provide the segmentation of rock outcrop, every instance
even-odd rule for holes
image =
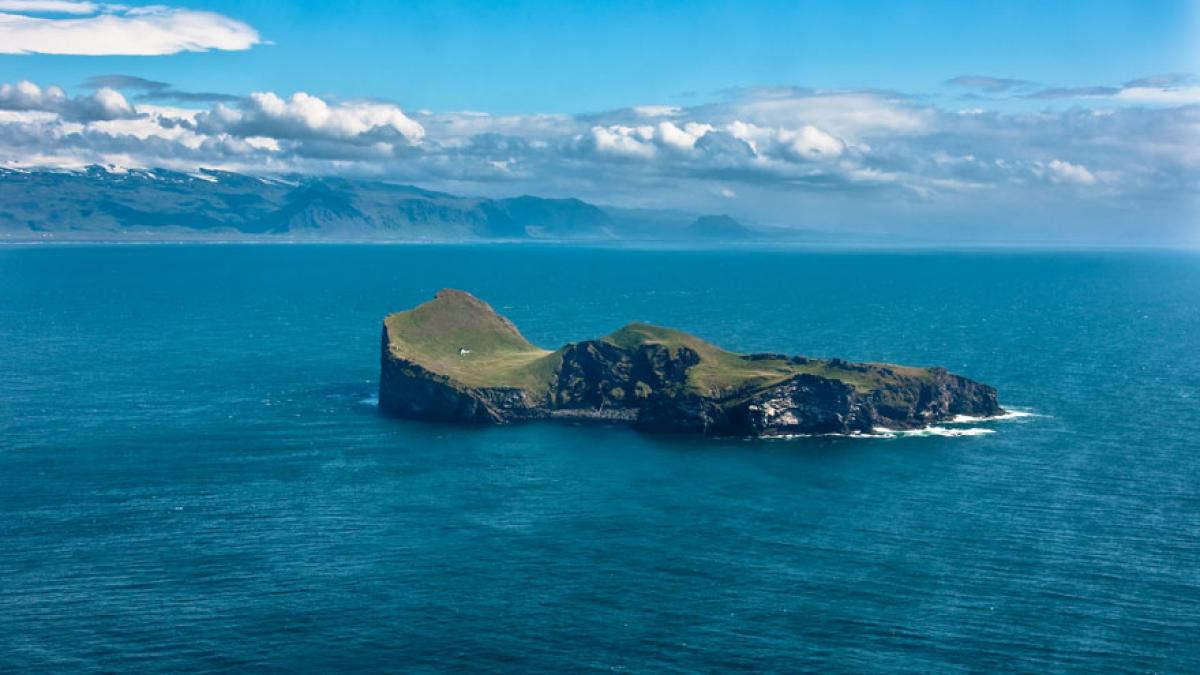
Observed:
[[[813,359],[775,354],[735,354],[678,331],[636,322],[602,338],[567,344],[554,352],[538,348],[524,339],[513,324],[469,293],[446,289],[418,308],[387,316],[383,330],[379,402],[382,413],[398,417],[465,424],[499,424],[538,419],[588,419],[626,422],[641,430],[739,436],[869,433],[878,428],[915,429],[960,415],[985,417],[1002,414],[995,389],[940,369]]]

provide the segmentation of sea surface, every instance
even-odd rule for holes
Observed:
[[[1118,671],[1195,673],[1200,661],[1200,255],[1162,252],[954,252],[671,251],[501,246],[162,245],[0,248],[0,672],[54,672],[603,671]],[[384,419],[375,410],[381,317],[428,299],[442,286],[470,290],[513,319],[529,339],[544,346],[605,334],[634,319],[676,326],[733,349],[938,365],[999,387],[1003,405],[1027,414],[1000,421],[959,423],[919,435],[760,441],[643,435],[620,427],[532,424],[507,428],[461,428]]]

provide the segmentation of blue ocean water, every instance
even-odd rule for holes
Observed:
[[[0,671],[74,671],[583,670],[690,671],[838,669],[859,671],[1082,670],[1200,671],[1200,255],[1164,253],[915,253],[650,251],[493,246],[100,246],[0,248]],[[512,318],[531,340],[546,345],[603,334],[634,318],[683,328],[730,348],[940,365],[999,387],[1002,403],[1037,415],[957,427],[977,435],[758,441],[650,436],[615,427],[542,425],[471,429],[381,419],[373,408],[381,317],[429,298],[443,285],[472,291]]]

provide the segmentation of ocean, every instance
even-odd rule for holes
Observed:
[[[1200,277],[1200,254],[1162,252],[662,251],[550,246],[112,245],[0,247],[0,672],[600,671],[1200,671]],[[442,286],[469,290],[511,318],[532,341],[545,347],[604,334],[634,319],[675,326],[732,349],[944,366],[999,388],[1001,403],[1022,415],[882,438],[712,439],[641,434],[619,427],[543,423],[499,428],[462,428],[382,418],[375,409],[381,318],[430,298]]]

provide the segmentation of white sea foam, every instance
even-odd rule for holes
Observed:
[[[837,438],[860,439],[878,439],[895,437],[884,433],[880,433],[880,430],[876,430],[871,433],[852,432],[850,433],[822,433],[804,434],[800,433],[794,434],[777,434],[762,436],[761,440],[790,440],[806,438]],[[748,436],[746,440],[759,440],[758,438]]]
[[[869,433],[854,432],[850,433],[796,434],[785,434],[765,436],[764,440],[788,440],[806,438],[886,439],[893,439],[905,437],[965,437],[980,436],[995,433],[994,429],[978,427],[964,428],[949,428],[942,426],[933,426],[919,429],[892,429],[881,427],[876,427]]]
[[[371,395],[359,401],[360,404],[371,407],[378,407],[379,400],[377,395]]]
[[[1026,409],[1021,409],[1009,408],[1004,414],[995,416],[986,417],[963,415],[958,415],[951,419],[946,421],[945,424],[972,424],[1012,420],[1033,417],[1041,417],[1045,416]]]
[[[906,430],[897,430],[882,428],[873,429],[875,437],[889,438],[937,436],[944,437],[959,437],[978,436],[995,433],[994,429],[978,427],[968,428],[949,428],[941,426],[934,426],[925,428]]]

